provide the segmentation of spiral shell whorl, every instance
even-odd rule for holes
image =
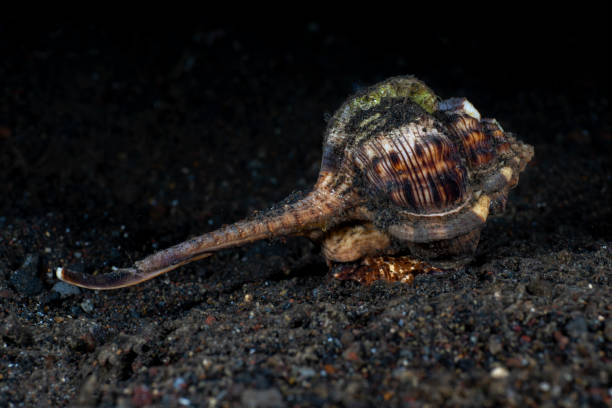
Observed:
[[[424,112],[432,113],[436,110],[439,99],[433,91],[422,82],[411,76],[393,77],[358,92],[347,100],[335,113],[329,122],[325,137],[321,168],[321,173],[331,173],[339,171],[346,149],[358,140],[366,138],[373,130],[368,126],[378,120],[381,115],[383,105],[390,106],[410,101]]]

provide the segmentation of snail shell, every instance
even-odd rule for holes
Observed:
[[[58,268],[57,277],[70,283],[87,288],[110,289],[132,285],[147,280],[185,264],[209,256],[215,251],[267,238],[288,235],[305,235],[321,243],[323,254],[329,262],[350,262],[372,255],[410,254],[428,262],[446,267],[458,266],[470,259],[478,244],[480,232],[489,214],[503,211],[509,190],[517,184],[519,175],[533,156],[533,147],[523,143],[504,131],[496,120],[483,118],[466,98],[452,98],[441,101],[424,83],[411,76],[389,78],[350,97],[333,115],[326,130],[320,175],[313,189],[300,200],[284,203],[254,218],[242,221],[191,239],[138,261],[131,267],[96,276],[84,275],[68,269]]]

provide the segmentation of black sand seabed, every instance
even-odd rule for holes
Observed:
[[[426,38],[400,38],[400,32],[343,32],[315,22],[256,31],[254,27],[195,24],[163,30],[155,25],[137,29],[92,26],[36,28],[0,23],[0,406],[249,406],[417,406],[612,406],[612,296],[610,285],[612,266],[612,120],[609,87],[592,32],[574,36],[567,30],[469,36],[451,31]],[[416,74],[443,97],[466,96],[486,116],[493,117],[536,149],[536,156],[512,193],[506,214],[488,222],[475,260],[464,271],[440,276],[418,276],[414,285],[379,283],[367,287],[331,279],[316,246],[304,239],[264,242],[224,252],[133,288],[107,292],[79,290],[56,284],[55,267],[68,264],[88,273],[128,264],[154,251],[264,209],[293,192],[307,189],[317,177],[325,119],[357,88],[399,74]]]

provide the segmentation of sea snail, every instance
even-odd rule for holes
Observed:
[[[81,287],[97,289],[113,289],[137,284],[196,260],[210,256],[213,252],[263,239],[291,235],[303,235],[319,242],[328,264],[336,269],[335,277],[353,279],[367,283],[377,279],[411,281],[414,271],[457,268],[468,262],[474,253],[487,217],[504,210],[509,190],[517,184],[519,174],[534,155],[534,149],[503,130],[496,120],[483,118],[466,98],[439,99],[424,83],[411,76],[393,77],[363,90],[348,98],[329,121],[325,135],[320,173],[314,188],[299,199],[283,203],[261,214],[191,239],[137,261],[132,267],[117,269],[106,274],[88,275],[64,268],[57,268],[58,279]]]

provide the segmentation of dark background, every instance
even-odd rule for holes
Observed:
[[[348,18],[277,22],[255,18],[247,22],[128,19],[98,23],[65,24],[15,21],[0,23],[0,328],[0,405],[40,403],[111,406],[178,405],[182,397],[197,406],[212,402],[257,406],[392,405],[610,405],[610,320],[612,125],[606,27],[594,16],[542,17],[525,14],[503,21],[496,13],[447,23],[441,18],[397,15],[380,24]],[[466,96],[485,117],[493,117],[524,141],[535,146],[536,156],[521,178],[504,215],[488,223],[474,263],[461,272],[441,277],[419,276],[414,286],[378,283],[370,287],[330,280],[316,245],[298,238],[229,250],[132,289],[103,293],[58,287],[52,271],[67,264],[91,274],[113,265],[122,267],[154,251],[268,207],[296,190],[307,190],[317,178],[325,120],[352,93],[391,75],[417,75],[442,97]]]

